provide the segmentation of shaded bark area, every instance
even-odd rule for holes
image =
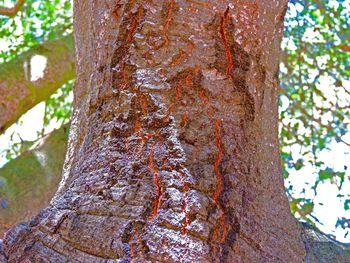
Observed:
[[[73,36],[69,35],[60,39],[44,43],[25,52],[14,59],[6,63],[0,65],[0,134],[6,130],[10,126],[22,115],[27,111],[40,102],[46,99],[60,87],[68,81],[75,78],[75,62]],[[31,59],[37,55],[44,56],[47,60],[43,78],[33,81],[31,79]]]
[[[30,220],[32,216],[38,213],[40,209],[47,207],[56,190],[60,180],[66,149],[68,133],[68,125],[65,125],[59,129],[54,131],[45,137],[40,144],[34,149],[26,152],[17,158],[11,161],[0,169],[0,237],[13,225],[25,221]]]
[[[77,50],[77,83],[75,91],[75,107],[68,150],[61,185],[51,204],[27,224],[21,224],[7,232],[4,241],[4,249],[8,262],[121,262],[225,262],[303,262],[307,258],[301,229],[290,213],[281,175],[278,139],[278,55],[287,1],[260,0],[256,1],[213,1],[197,0],[141,1],[104,1],[75,1],[75,39]]]

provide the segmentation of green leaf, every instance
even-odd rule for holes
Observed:
[[[345,199],[344,206],[345,211],[346,210],[350,210],[350,199],[346,200]]]

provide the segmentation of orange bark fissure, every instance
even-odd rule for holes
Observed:
[[[231,71],[233,68],[233,59],[231,51],[228,43],[226,31],[226,24],[230,10],[230,8],[227,8],[225,12],[221,18],[220,32],[224,46],[226,51],[227,65],[226,74],[229,75],[230,75]]]

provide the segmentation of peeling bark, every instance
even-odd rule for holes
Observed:
[[[21,224],[7,232],[4,241],[4,249],[8,262],[147,262],[306,262],[306,251],[301,228],[290,213],[281,172],[278,138],[278,67],[279,47],[283,29],[283,19],[288,1],[261,0],[257,1],[217,1],[193,0],[145,1],[141,0],[119,1],[90,1],[74,1],[75,40],[77,51],[77,79],[75,91],[75,107],[62,182],[51,204],[27,224]]]
[[[10,61],[0,65],[0,134],[6,130],[10,126],[22,115],[28,110],[40,102],[46,99],[60,87],[68,81],[75,77],[75,63],[73,38],[70,34],[69,36],[56,40],[47,42],[39,46],[33,48]],[[44,73],[44,77],[31,82],[30,68],[31,60],[35,55],[40,55],[47,58],[47,64]]]

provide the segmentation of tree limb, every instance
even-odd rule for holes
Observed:
[[[307,223],[301,223],[303,230],[302,234],[307,253],[306,262],[335,262],[344,263],[349,262],[350,254],[350,244],[338,242],[329,236],[323,233],[315,227],[312,226]]]
[[[2,15],[10,17],[14,17],[19,11],[25,2],[25,0],[18,0],[16,4],[14,6],[10,8],[4,7],[0,7],[0,15]]]
[[[43,138],[41,142],[37,147],[22,154],[20,156],[6,164],[4,167],[0,168],[0,237],[13,225],[22,221],[28,220],[42,208],[48,205],[50,200],[57,189],[61,176],[61,172],[64,160],[66,149],[69,125],[63,125],[62,127],[52,132]],[[0,257],[0,262],[4,262]]]
[[[60,87],[68,81],[75,78],[75,62],[73,36],[71,35],[57,40],[47,42],[41,45],[37,46],[22,54],[10,61],[1,65],[0,66],[0,135],[23,114],[41,101],[45,100]],[[37,55],[45,57],[47,61],[43,77],[33,81],[30,75],[30,69],[31,59]]]

